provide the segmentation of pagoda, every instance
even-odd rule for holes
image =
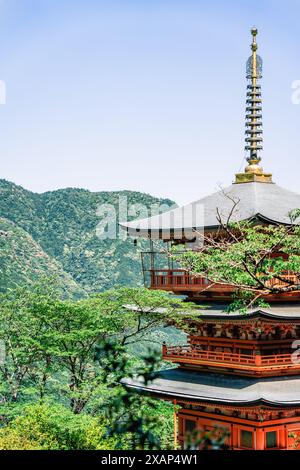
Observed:
[[[150,384],[145,385],[138,379],[127,381],[128,386],[161,399],[171,401],[178,406],[174,423],[176,437],[181,447],[185,448],[187,436],[196,431],[226,430],[226,444],[232,450],[294,450],[300,448],[300,363],[297,353],[298,342],[300,338],[300,290],[268,296],[269,308],[250,308],[246,314],[225,311],[236,288],[229,285],[211,283],[208,279],[194,276],[177,266],[167,256],[167,266],[163,267],[153,244],[155,240],[160,240],[168,246],[175,243],[188,244],[195,241],[195,233],[202,231],[207,235],[215,233],[221,227],[217,212],[227,218],[232,208],[232,199],[239,200],[238,209],[232,216],[234,221],[252,221],[257,224],[291,225],[290,212],[300,207],[300,196],[275,184],[270,173],[265,173],[261,166],[262,134],[262,104],[260,79],[262,75],[262,61],[257,52],[257,28],[252,28],[251,55],[247,62],[246,138],[247,164],[244,172],[236,174],[235,181],[230,187],[187,205],[150,218],[121,224],[130,236],[150,239],[150,250],[142,255],[145,284],[150,288],[174,292],[202,305],[200,318],[186,320],[191,326],[186,345],[179,346],[163,345],[163,358],[178,366],[160,372],[157,378]],[[284,274],[299,284],[299,280],[293,272]],[[204,210],[197,211],[198,206]]]

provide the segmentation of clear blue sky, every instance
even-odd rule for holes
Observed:
[[[1,177],[11,180],[31,190],[40,192],[63,187],[82,187],[97,191],[131,189],[171,198],[180,203],[188,202],[215,190],[219,184],[230,185],[235,172],[244,166],[245,62],[250,53],[250,27],[255,24],[259,30],[259,51],[264,60],[263,97],[264,142],[263,165],[266,171],[273,171],[275,182],[298,192],[299,176],[300,107],[291,103],[291,83],[300,78],[300,1],[254,0],[213,0],[209,1],[177,0],[80,0],[0,0],[0,78],[7,83],[7,104],[0,106],[0,135]]]

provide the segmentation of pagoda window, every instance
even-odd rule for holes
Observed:
[[[272,449],[277,447],[277,432],[275,431],[270,431],[266,432],[266,448],[268,449]]]
[[[195,431],[196,427],[196,420],[186,419],[185,420],[185,433],[191,433]]]
[[[252,448],[253,448],[253,432],[251,431],[246,430],[242,429],[240,432],[240,447],[249,449]]]

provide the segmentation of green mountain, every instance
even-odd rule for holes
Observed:
[[[43,276],[53,276],[58,280],[64,291],[77,296],[83,295],[84,292],[72,278],[70,275],[65,272],[57,261],[46,254],[37,242],[23,229],[12,222],[0,217],[0,292],[4,292],[8,289],[22,285],[29,285]]]
[[[128,207],[142,205],[149,208],[156,204],[174,205],[172,201],[159,199],[143,193],[127,191],[111,192],[92,192],[83,189],[69,188],[39,194],[28,191],[23,188],[5,180],[0,180],[0,215],[1,219],[0,230],[10,235],[0,234],[0,263],[1,289],[32,281],[42,274],[57,274],[67,286],[68,291],[76,291],[96,292],[116,285],[141,285],[142,281],[140,261],[140,248],[148,248],[145,241],[139,241],[136,248],[132,239],[101,239],[97,236],[96,229],[101,219],[97,214],[97,208],[105,203],[104,208],[115,208],[117,223],[119,215],[119,197],[126,198]]]

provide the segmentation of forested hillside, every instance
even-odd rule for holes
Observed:
[[[95,292],[119,285],[139,286],[142,282],[140,262],[140,250],[146,242],[140,242],[136,248],[132,239],[122,240],[118,238],[102,240],[96,235],[96,229],[100,219],[96,213],[98,205],[109,204],[114,206],[118,216],[119,196],[127,197],[128,205],[141,204],[149,207],[155,204],[175,204],[169,200],[161,200],[146,194],[128,191],[112,192],[92,192],[82,189],[70,188],[36,194],[5,180],[0,180],[0,206],[1,230],[10,234],[1,236],[0,254],[1,285],[3,289],[23,283],[29,283],[41,274],[57,274],[72,292],[77,291]]]
[[[9,288],[13,288],[24,285],[28,286],[35,282],[42,277],[53,277],[57,278],[63,292],[73,295],[77,297],[84,294],[84,290],[74,281],[70,275],[65,272],[57,261],[44,252],[40,245],[23,229],[12,222],[0,217],[0,292],[4,292]]]

